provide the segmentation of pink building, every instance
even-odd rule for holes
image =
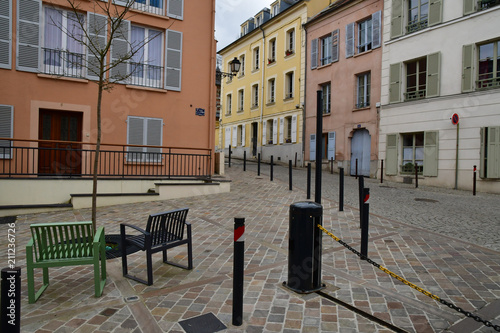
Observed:
[[[313,18],[305,25],[307,33],[306,97],[305,157],[315,161],[316,139],[323,140],[323,159],[334,159],[337,163],[333,166],[344,167],[345,173],[353,175],[357,172],[359,175],[376,176],[378,156],[378,108],[380,104],[380,94],[382,47],[382,17],[383,1],[379,0],[358,1],[354,0],[340,0],[335,2]],[[318,90],[323,92],[323,132],[321,138],[316,138],[316,96]]]

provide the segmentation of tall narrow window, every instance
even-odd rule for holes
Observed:
[[[422,58],[417,60],[406,63],[406,85],[405,100],[411,100],[425,98],[426,96],[426,83],[427,75],[426,70],[427,62],[427,58]]]
[[[372,49],[372,19],[371,17],[368,19],[363,21],[358,24],[358,53],[361,53]]]
[[[332,37],[333,36],[329,35],[320,39],[320,51],[321,53],[320,60],[321,66],[326,65],[332,62],[332,58],[331,54],[332,50]]]
[[[238,91],[238,112],[242,112],[244,108],[244,90],[242,89]]]
[[[239,76],[242,77],[245,75],[245,55],[241,55],[239,60],[240,60],[241,65],[240,66]]]
[[[408,0],[408,24],[406,28],[408,34],[425,28],[428,26],[429,6],[429,0]]]
[[[268,64],[271,64],[275,62],[276,60],[276,38],[273,38],[269,43],[269,53]]]
[[[479,58],[477,89],[487,88],[491,88],[500,87],[500,41],[496,41],[491,43],[485,44],[479,46]]]
[[[273,78],[268,80],[268,104],[275,103],[275,79]]]
[[[294,73],[292,72],[290,72],[286,74],[285,79],[285,99],[288,99],[293,98],[294,94],[293,95],[294,87]]]
[[[137,26],[131,26],[131,45],[135,47],[143,45],[145,40],[148,43],[142,47],[133,55],[130,63],[131,79],[131,84],[156,88],[162,88],[163,84],[162,80],[163,76],[162,56],[163,42],[163,35],[161,31]]]
[[[252,108],[257,108],[259,104],[259,88],[257,84],[252,86]]]
[[[423,174],[424,158],[424,132],[418,132],[420,133],[406,134],[402,134],[403,148],[403,156],[401,168],[401,173],[415,173],[415,167],[416,165],[419,174]]]
[[[288,56],[294,53],[295,51],[295,29],[291,29],[287,31],[286,36],[286,46],[285,55]]]
[[[254,70],[258,70],[259,68],[260,60],[260,56],[259,49],[257,46],[253,51],[253,64]]]
[[[370,73],[365,73],[357,76],[357,97],[356,108],[361,108],[368,107],[370,104]]]
[[[226,114],[227,116],[231,115],[232,109],[232,94],[228,94],[226,98]]]
[[[321,88],[323,97],[323,101],[322,106],[323,114],[330,114],[331,112],[331,82],[321,85]]]

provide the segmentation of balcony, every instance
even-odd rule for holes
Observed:
[[[406,28],[406,31],[408,34],[416,32],[420,30],[422,30],[428,27],[428,19],[426,18],[419,21],[409,22],[409,23]]]
[[[483,10],[485,10],[491,8],[495,6],[500,5],[500,0],[479,0],[477,3],[477,7],[478,11]]]
[[[484,90],[491,89],[500,88],[500,77],[495,77],[497,78],[490,78],[476,81],[476,89],[479,90]]]
[[[163,89],[163,80],[164,68],[161,66],[152,65],[140,63],[131,62],[129,70],[131,74],[128,82],[132,85],[142,86],[145,87]]]
[[[408,101],[422,99],[426,97],[426,91],[425,89],[423,90],[417,90],[409,92],[404,93],[405,101]]]
[[[85,54],[70,52],[66,50],[42,48],[43,56],[42,72],[46,74],[76,78],[84,78],[84,60]]]

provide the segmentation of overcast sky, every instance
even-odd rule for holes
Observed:
[[[240,31],[240,25],[245,21],[256,14],[265,7],[269,7],[274,0],[216,0],[215,36],[217,41],[217,50],[220,50],[234,41],[239,37]]]

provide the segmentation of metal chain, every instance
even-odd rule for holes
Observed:
[[[478,316],[466,311],[459,307],[451,303],[446,301],[431,293],[419,287],[396,274],[387,269],[359,252],[324,228],[322,225],[318,224],[318,228],[324,232],[336,241],[364,260],[376,267],[405,284],[416,290],[448,307],[457,311],[465,315],[466,317],[473,318],[475,321],[483,323],[486,327],[492,327],[496,331],[500,332],[500,325],[493,325],[490,321],[484,320]]]

